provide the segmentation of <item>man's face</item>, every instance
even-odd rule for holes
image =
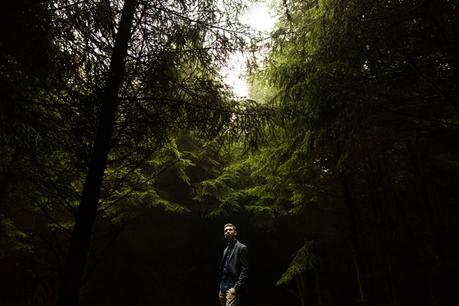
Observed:
[[[232,226],[226,226],[224,229],[224,236],[227,241],[233,241],[236,237],[237,233]]]

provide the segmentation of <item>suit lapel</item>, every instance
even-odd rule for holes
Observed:
[[[229,259],[228,260],[230,261],[235,251],[238,241],[236,241],[233,247],[229,256]]]
[[[224,264],[224,262],[225,256],[228,250],[228,247],[226,247],[223,252],[223,256],[221,258],[220,264],[220,268],[222,268]]]

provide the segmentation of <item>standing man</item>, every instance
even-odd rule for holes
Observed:
[[[241,243],[237,239],[237,227],[230,223],[224,225],[224,236],[228,244],[224,251],[220,266],[220,286],[219,299],[222,306],[237,306],[242,292],[246,289],[247,280],[249,268],[248,259],[248,253],[247,246]]]

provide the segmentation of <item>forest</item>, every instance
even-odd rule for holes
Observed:
[[[272,0],[269,4],[278,18],[267,38],[240,21],[251,0],[7,0],[0,3],[0,306],[194,306],[219,305],[219,267],[226,244],[222,229],[229,221],[237,226],[238,240],[248,247],[249,270],[247,292],[240,306],[424,306],[459,306],[459,35],[459,1],[453,0]],[[237,97],[222,76],[221,69],[235,51],[247,54],[248,97]]]

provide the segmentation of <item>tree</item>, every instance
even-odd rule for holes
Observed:
[[[165,203],[154,190],[145,191],[161,168],[169,163],[177,165],[185,161],[176,150],[166,154],[164,148],[174,148],[170,144],[180,130],[191,129],[202,138],[230,138],[246,132],[256,124],[255,116],[258,107],[248,102],[234,100],[218,75],[218,66],[232,50],[246,44],[246,29],[230,20],[239,14],[241,3],[236,3],[229,9],[212,2],[147,2],[127,1],[123,4],[117,1],[91,1],[85,2],[53,1],[41,4],[34,17],[44,24],[50,38],[47,42],[52,53],[47,78],[36,78],[25,95],[10,99],[23,104],[14,104],[13,110],[19,112],[20,105],[29,110],[37,120],[26,123],[25,135],[36,135],[36,143],[27,147],[27,161],[33,166],[28,173],[32,173],[36,184],[38,201],[46,214],[58,216],[56,224],[65,222],[71,228],[75,216],[75,225],[58,304],[73,305],[77,303],[79,286],[83,276],[93,224],[98,212],[110,214],[114,212],[113,205],[137,193],[146,200]],[[5,82],[14,83],[13,74],[4,76]],[[8,153],[2,165],[8,165],[10,153]],[[14,118],[4,112],[9,124]],[[19,49],[10,54],[21,56]],[[55,210],[67,211],[58,215]],[[12,62],[5,56],[5,64]],[[22,74],[18,79],[25,79],[26,75]],[[7,174],[1,177],[6,181]]]
[[[95,219],[101,190],[111,194],[101,187],[108,159],[120,168],[131,169],[130,162],[137,161],[136,168],[167,141],[175,131],[186,128],[195,129],[203,137],[212,138],[224,132],[229,135],[234,131],[241,131],[248,128],[250,105],[242,105],[241,101],[231,101],[227,91],[218,79],[217,64],[231,49],[244,42],[238,29],[233,29],[220,26],[218,22],[226,17],[213,2],[197,3],[192,1],[180,3],[144,2],[126,1],[123,6],[123,13],[119,18],[119,4],[103,2],[85,3],[58,2],[54,8],[56,25],[59,35],[55,41],[62,54],[62,61],[70,59],[71,69],[60,87],[52,89],[58,104],[63,104],[63,112],[71,111],[73,106],[79,112],[77,116],[89,128],[87,132],[77,127],[73,130],[83,136],[83,146],[92,151],[88,160],[86,177],[76,215],[75,224],[58,305],[76,305],[78,298],[78,290],[84,272],[85,262],[90,243],[91,229]],[[95,118],[98,123],[97,133],[92,132],[93,125],[84,116]],[[115,37],[114,25],[119,20],[118,31]],[[74,126],[77,122],[70,118],[69,123]]]
[[[290,114],[287,129],[293,153],[303,146],[305,155],[323,165],[341,185],[343,198],[347,208],[352,232],[352,244],[356,250],[358,274],[361,281],[360,300],[371,304],[382,298],[393,304],[412,298],[415,290],[396,295],[394,287],[396,282],[390,268],[396,264],[400,277],[409,278],[417,268],[402,268],[403,262],[407,265],[406,257],[417,252],[405,243],[403,256],[398,255],[390,236],[395,231],[402,231],[407,241],[420,239],[407,219],[423,220],[432,235],[445,242],[438,233],[438,223],[429,217],[427,211],[436,210],[435,206],[445,206],[429,202],[434,194],[448,204],[453,196],[450,190],[441,195],[428,187],[425,178],[421,188],[410,165],[414,155],[418,169],[429,169],[429,180],[442,181],[451,176],[432,164],[432,160],[450,163],[449,154],[458,150],[450,141],[457,133],[457,107],[453,93],[457,91],[454,68],[456,59],[449,50],[457,41],[448,29],[456,23],[457,5],[446,2],[432,10],[429,2],[415,1],[392,2],[388,1],[316,1],[298,2],[285,2],[281,9],[285,14],[274,36],[274,45],[267,71],[273,86],[277,91],[275,99],[285,114]],[[385,268],[373,274],[368,271],[375,270],[373,260],[383,260]],[[421,191],[417,200],[403,192],[406,188]],[[375,219],[378,225],[371,234],[365,232],[372,224]],[[433,303],[444,294],[436,292],[429,297]],[[414,202],[426,203],[423,208],[410,205]],[[442,158],[434,158],[443,151],[448,153]],[[384,279],[379,285],[374,285],[375,279]],[[295,155],[291,152],[287,157],[294,161]],[[436,249],[443,254],[434,244],[426,247]],[[456,250],[451,244],[447,243],[449,250]],[[382,288],[381,292],[367,288]],[[432,33],[428,40],[425,33]],[[425,151],[426,145],[433,149]],[[374,249],[380,250],[376,256]]]
[[[98,201],[111,141],[117,108],[117,98],[120,88],[125,67],[125,59],[127,52],[131,29],[133,22],[135,9],[137,4],[135,0],[127,0],[124,4],[113,51],[110,62],[104,93],[101,111],[99,115],[99,121],[96,136],[89,166],[84,185],[80,203],[77,210],[73,232],[68,255],[65,265],[62,287],[58,297],[57,305],[78,305],[79,290],[86,263],[92,229],[97,212]]]
[[[457,253],[457,248],[448,241],[454,240],[454,218],[446,217],[458,213],[450,204],[456,196],[450,187],[440,188],[432,186],[449,186],[458,169],[453,166],[446,173],[444,165],[454,163],[459,148],[452,143],[457,136],[457,115],[455,57],[449,50],[458,42],[449,30],[457,21],[457,5],[447,2],[433,9],[428,2],[416,1],[286,1],[280,6],[281,20],[273,35],[273,47],[262,74],[271,83],[272,102],[282,123],[262,149],[244,162],[252,166],[249,184],[241,188],[234,185],[244,174],[231,179],[224,170],[221,176],[206,184],[210,187],[225,183],[219,190],[226,190],[231,195],[246,194],[249,189],[253,198],[236,198],[249,206],[256,202],[258,210],[312,214],[312,204],[326,208],[330,202],[335,211],[346,211],[347,220],[339,225],[349,241],[348,252],[354,259],[357,298],[362,304],[373,305],[378,301],[390,305],[429,300],[433,304],[452,297],[444,291],[448,284],[436,285],[440,276],[450,275],[435,258],[442,258],[448,253]],[[417,294],[419,287],[427,288],[424,295]],[[315,229],[325,231],[322,221]],[[239,163],[225,169],[239,169]],[[426,284],[415,279],[428,279]],[[402,283],[412,283],[408,289]],[[324,221],[333,222],[331,216]],[[219,200],[232,199],[228,196]]]

